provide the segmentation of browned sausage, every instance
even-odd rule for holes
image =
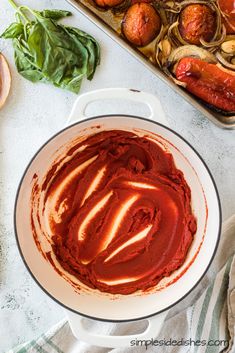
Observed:
[[[220,69],[217,65],[208,63],[197,58],[185,57],[178,62],[176,69],[176,78],[180,81],[186,83],[186,89],[190,92],[194,94],[208,103],[218,108],[228,112],[235,112],[235,77],[232,72],[230,73]]]
[[[192,4],[187,6],[181,11],[179,21],[179,30],[182,37],[185,41],[191,44],[200,45],[200,38],[202,38],[206,41],[210,41],[213,37],[215,33],[216,29],[216,17],[212,9],[206,5],[200,4]]]
[[[122,24],[122,31],[127,40],[136,46],[145,46],[151,42],[159,33],[161,28],[161,20],[159,15],[152,5],[143,2],[141,3],[137,3],[129,7],[124,17]]]

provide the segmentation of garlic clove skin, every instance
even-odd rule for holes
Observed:
[[[222,51],[228,54],[235,54],[235,40],[231,40],[227,41],[221,44],[221,47]]]

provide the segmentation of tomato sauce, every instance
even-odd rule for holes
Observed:
[[[78,143],[66,154],[71,157],[58,168],[54,165],[48,172],[42,189],[45,194],[43,210],[43,216],[52,235],[52,247],[55,255],[62,268],[88,286],[104,292],[116,294],[129,294],[139,290],[146,290],[156,285],[163,277],[168,276],[183,264],[197,228],[196,220],[191,210],[191,192],[182,172],[176,168],[172,155],[158,144],[146,136],[142,137],[130,132],[118,130],[111,130],[95,134]]]

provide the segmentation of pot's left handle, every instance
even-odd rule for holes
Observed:
[[[148,325],[144,332],[136,334],[120,336],[113,336],[101,334],[97,334],[89,331],[85,328],[83,324],[85,319],[81,316],[77,314],[68,311],[67,314],[70,326],[73,333],[75,337],[91,345],[102,347],[113,348],[128,347],[135,346],[135,341],[140,340],[146,342],[146,346],[151,345],[151,340],[156,338],[159,333],[161,329],[165,319],[168,313],[168,309],[166,311],[147,319]],[[95,324],[99,325],[98,320]]]
[[[162,106],[158,97],[152,94],[141,91],[136,90],[127,88],[106,88],[88,92],[81,95],[77,98],[75,102],[70,115],[67,122],[67,125],[70,125],[79,121],[81,121],[87,118],[86,113],[86,107],[91,103],[95,101],[99,101],[111,99],[118,99],[127,100],[144,104],[148,106],[150,110],[150,115],[146,118],[153,120],[162,124],[168,127],[168,123],[165,116]]]

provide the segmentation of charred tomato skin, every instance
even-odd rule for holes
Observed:
[[[235,29],[234,31],[235,25],[235,4],[234,0],[218,0],[219,6],[221,10],[226,17],[224,18],[223,16],[222,20],[226,28],[228,34],[235,34]]]
[[[143,2],[148,3],[152,3],[152,0],[131,0],[131,5],[136,4],[134,3],[139,3]]]
[[[95,4],[100,7],[105,9],[106,7],[106,9],[114,7],[121,4],[124,0],[94,0]]]
[[[209,42],[213,37],[215,33],[216,29],[216,17],[214,11],[208,6],[203,4],[199,4],[195,3],[197,4],[192,4],[185,7],[181,12],[179,18],[179,31],[182,37],[187,43],[196,45],[200,45],[200,39],[203,38],[204,40]]]
[[[161,27],[161,19],[159,15],[155,9],[152,5],[144,2],[140,2],[130,6],[126,13],[122,22],[122,32],[126,39],[133,44],[138,47],[142,47],[147,45],[159,34]]]

